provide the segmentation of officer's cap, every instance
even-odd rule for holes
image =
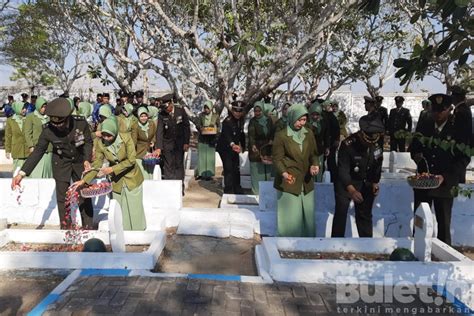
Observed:
[[[370,115],[365,115],[360,118],[359,123],[360,128],[364,133],[369,134],[382,133],[386,130],[383,124],[378,115],[372,115],[374,114]]]
[[[118,93],[119,97],[128,97],[129,95],[129,93],[123,90],[120,90]]]
[[[364,99],[365,103],[375,103],[375,101],[372,97],[368,96],[364,96]]]
[[[452,103],[452,97],[448,95],[439,93],[441,94],[436,94],[432,95],[428,98],[431,102],[432,106],[432,111],[436,112],[440,112],[450,107]]]
[[[23,93],[22,92],[21,97],[25,98],[29,96],[27,93]]]
[[[66,98],[57,98],[48,103],[46,107],[45,114],[49,116],[61,117],[65,117],[70,116],[73,110],[69,102]]]
[[[139,90],[134,93],[136,94],[134,94],[136,98],[142,98],[144,96],[144,92],[143,90]]]
[[[160,98],[159,98],[161,102],[165,103],[170,102],[176,102],[176,99],[173,93],[170,93],[165,95]]]
[[[380,102],[382,102],[384,98],[383,96],[376,96],[375,99],[375,101]]]
[[[465,96],[467,93],[466,89],[463,88],[457,85],[455,85],[450,88],[451,94],[452,95],[454,95]]]
[[[397,96],[394,98],[396,103],[400,102],[404,102],[405,100],[403,96]]]
[[[243,112],[245,109],[245,103],[242,101],[235,101],[231,103],[232,107],[232,110],[236,112]]]

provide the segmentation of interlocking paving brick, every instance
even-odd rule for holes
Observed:
[[[119,306],[124,305],[127,299],[129,294],[124,292],[117,292],[111,300],[109,304],[111,306]]]

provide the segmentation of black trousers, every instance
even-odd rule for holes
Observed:
[[[66,212],[65,203],[66,197],[66,193],[70,185],[69,181],[56,181],[56,195],[59,214],[61,226],[61,229],[69,229],[70,219],[65,219]],[[92,202],[90,198],[84,199],[81,196],[79,199],[79,208],[81,216],[82,224],[84,228],[92,229],[96,229],[93,223],[93,209]],[[72,178],[73,182],[77,181],[81,178],[73,173]]]
[[[414,189],[414,210],[416,213],[417,207],[423,202],[430,204],[430,208],[434,206],[435,213],[438,224],[438,239],[451,246],[451,234],[450,230],[452,209],[453,203],[453,198],[441,198],[430,196],[428,194],[430,190],[420,190]]]
[[[361,204],[354,203],[355,207],[355,218],[359,236],[362,237],[373,237],[372,208],[375,197],[372,190],[372,184],[364,184],[361,191],[364,200]],[[335,183],[335,210],[331,237],[344,237],[347,217],[347,214],[351,199],[346,190],[339,184]]]
[[[224,179],[224,193],[233,194],[241,194],[242,190],[240,182],[240,167],[239,154],[229,149],[228,151],[224,150],[220,150],[219,154],[223,163]]]
[[[337,147],[331,147],[329,153],[329,154],[326,159],[327,159],[327,166],[330,173],[332,183],[336,183],[335,182],[337,178],[337,166],[336,159]]]
[[[162,151],[162,155],[163,179],[170,180],[184,180],[185,173],[184,166],[184,153],[182,148],[175,147],[172,149],[165,149]]]
[[[390,135],[390,151],[403,152],[407,151],[406,150],[405,145],[405,139],[403,138],[397,138],[393,135]]]

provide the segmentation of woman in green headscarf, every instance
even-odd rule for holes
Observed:
[[[290,109],[291,103],[288,103],[288,102],[283,105],[281,113],[281,117],[279,118],[275,124],[275,133],[283,129],[286,129],[287,125],[287,114],[289,107]]]
[[[145,180],[149,180],[153,179],[154,166],[143,165],[142,158],[148,153],[153,151],[153,148],[156,141],[156,136],[157,126],[155,122],[149,117],[149,113],[146,107],[139,107],[137,111],[138,119],[138,129],[137,133],[131,136],[135,137],[134,141],[136,145],[136,149],[137,163],[141,170],[143,174]]]
[[[146,223],[143,205],[143,190],[142,186],[144,178],[136,162],[136,154],[135,145],[131,137],[130,133],[119,133],[116,119],[109,118],[102,122],[101,128],[102,134],[101,140],[96,142],[95,159],[91,168],[100,169],[100,171],[94,170],[86,174],[83,180],[78,181],[75,185],[80,186],[91,183],[98,173],[102,175],[110,175],[113,188],[113,199],[117,200],[121,206],[124,230],[146,230]],[[101,167],[106,160],[110,165],[107,167]]]
[[[310,116],[308,126],[312,131],[314,135],[316,142],[319,154],[318,158],[319,162],[320,170],[316,177],[316,182],[322,182],[322,177],[324,170],[324,166],[325,158],[329,153],[329,148],[330,144],[329,137],[329,132],[327,124],[323,116],[323,110],[321,104],[315,101],[310,107],[309,112]]]
[[[318,153],[315,139],[313,135],[305,126],[307,122],[308,112],[304,104],[293,104],[288,112],[288,123],[287,128],[276,133],[273,145],[273,165],[275,169],[275,177],[274,186],[277,190],[277,197],[278,201],[277,214],[278,235],[282,237],[315,237],[314,196],[314,182],[313,178],[319,171]]]
[[[27,115],[23,127],[23,132],[25,136],[26,144],[30,152],[33,152],[34,148],[38,142],[39,137],[43,130],[43,126],[49,122],[49,117],[45,113],[47,102],[43,97],[39,97],[36,101],[35,106],[36,110],[34,112]],[[29,176],[31,178],[52,178],[52,145],[50,144],[39,162]]]
[[[117,117],[119,129],[120,134],[121,133],[131,133],[134,137],[132,138],[136,139],[136,135],[138,128],[137,119],[133,114],[133,105],[129,103],[128,103],[124,105],[122,109],[122,113]]]
[[[93,106],[91,103],[87,102],[80,102],[78,106],[78,115],[83,116],[88,122],[92,120],[92,116]]]
[[[13,173],[17,168],[21,168],[24,162],[29,155],[30,152],[27,147],[26,142],[25,136],[23,133],[23,128],[26,112],[26,108],[24,103],[17,101],[12,104],[12,108],[14,113],[12,116],[7,119],[5,131],[5,150],[7,159],[13,158]]]
[[[220,121],[219,120],[219,114],[214,111],[214,106],[213,102],[208,100],[204,103],[203,110],[194,121],[199,132],[198,141],[198,178],[200,178],[207,181],[212,179],[215,174],[215,149],[217,137],[219,130]]]
[[[272,169],[271,165],[263,163],[261,157],[264,153],[261,151],[263,147],[272,143],[274,133],[272,120],[268,115],[271,110],[270,105],[262,102],[256,102],[254,106],[254,116],[250,121],[248,127],[249,151],[249,155],[252,191],[255,195],[259,195],[259,181],[267,181],[271,179]]]

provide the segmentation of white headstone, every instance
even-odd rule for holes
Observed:
[[[162,180],[162,178],[161,167],[159,165],[155,165],[153,173],[153,180]]]
[[[125,245],[123,225],[122,218],[122,211],[120,205],[116,200],[112,199],[110,202],[109,215],[108,219],[109,221],[109,237],[113,252],[126,252]]]
[[[416,258],[420,261],[427,262],[431,262],[431,242],[433,234],[433,226],[434,226],[432,213],[430,208],[427,203],[421,203],[416,211],[414,221],[415,232],[414,239],[414,254]]]

